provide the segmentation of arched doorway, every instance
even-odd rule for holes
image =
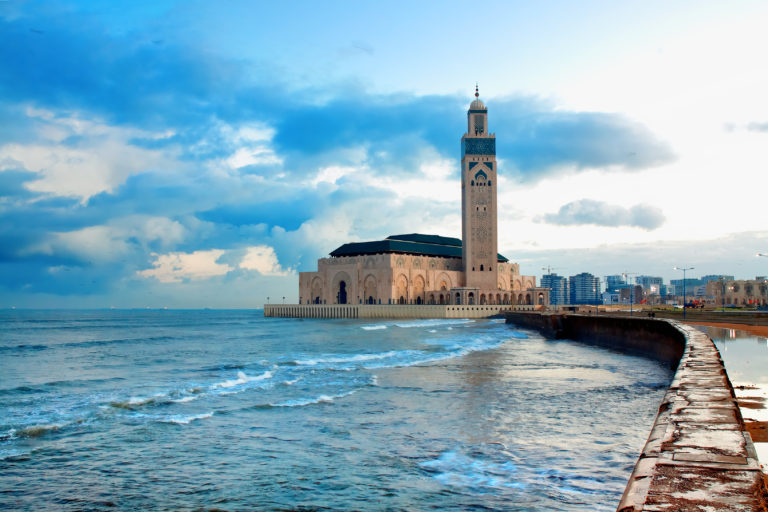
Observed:
[[[440,305],[444,305],[445,303],[445,298],[443,294],[441,293],[439,296],[439,303]]]
[[[398,299],[398,304],[402,304],[401,305],[406,303],[405,297],[404,296],[400,296],[399,301]]]
[[[364,294],[363,296],[368,298],[367,301],[370,304],[375,304],[375,301],[378,296],[377,284],[377,280],[374,276],[369,274],[365,279],[363,287],[364,289]]]
[[[417,305],[421,305],[422,303],[422,299],[419,295],[416,299],[416,303]]]
[[[455,304],[460,305],[461,303],[461,297],[460,293],[457,292],[455,295]]]
[[[485,294],[481,294],[480,297],[480,305],[486,305],[487,303],[486,295]]]
[[[321,279],[319,277],[315,277],[312,282],[311,289],[311,297],[313,297],[312,301],[316,304],[320,304],[322,301],[321,297],[323,296],[323,288]]]
[[[337,304],[347,304],[347,287],[346,282],[343,280],[339,282],[339,287],[337,295]]]
[[[528,293],[525,298],[525,304],[528,305],[532,305],[532,298],[530,294]]]
[[[539,293],[538,296],[538,305],[544,305],[544,295],[543,293]]]
[[[469,292],[468,297],[468,305],[474,305],[475,303],[475,299],[474,294],[473,292]]]

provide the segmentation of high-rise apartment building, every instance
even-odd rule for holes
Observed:
[[[570,304],[589,304],[596,305],[601,303],[600,279],[589,273],[580,273],[580,274],[569,277],[570,299]]]
[[[566,277],[557,275],[556,273],[542,275],[541,282],[541,287],[548,288],[550,289],[550,304],[557,305],[568,304],[570,299],[569,294],[569,282]]]

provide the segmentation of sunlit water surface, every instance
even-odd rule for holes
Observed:
[[[138,509],[307,510],[614,510],[673,373],[654,361],[566,341],[550,341],[496,321],[445,320],[395,321],[264,319],[260,311],[0,311],[0,508],[24,510]]]

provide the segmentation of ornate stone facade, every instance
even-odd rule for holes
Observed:
[[[497,253],[497,166],[495,152],[495,134],[488,133],[487,109],[477,94],[467,113],[467,131],[461,139],[462,239],[416,234],[392,236],[382,241],[345,244],[331,253],[331,257],[318,260],[318,270],[314,272],[301,272],[299,276],[300,304],[449,304],[479,305],[517,304],[545,306],[549,304],[549,288],[536,288],[535,276],[521,276],[518,266]]]

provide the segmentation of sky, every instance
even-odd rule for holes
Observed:
[[[0,307],[245,308],[298,299],[298,272],[316,270],[316,261],[344,243],[415,232],[460,237],[460,142],[476,82],[489,113],[489,130],[497,135],[499,251],[529,275],[542,276],[544,267],[565,276],[587,271],[599,276],[626,273],[682,278],[674,267],[693,267],[686,277],[728,273],[744,280],[768,274],[768,237],[766,210],[768,183],[768,69],[766,63],[768,3],[760,1],[497,2],[195,1],[68,2],[0,0]]]

